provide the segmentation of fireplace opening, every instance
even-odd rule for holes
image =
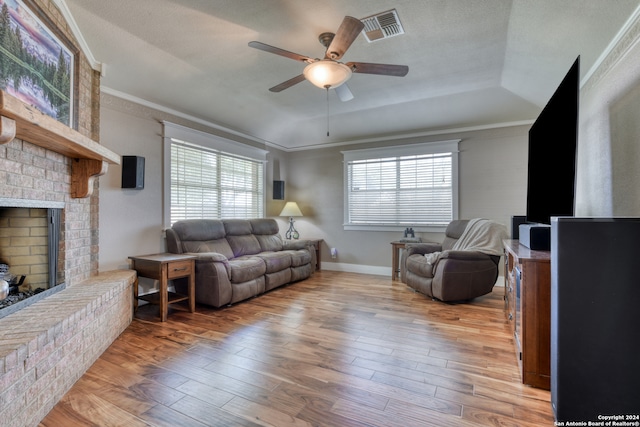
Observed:
[[[7,316],[64,288],[64,274],[63,261],[60,256],[61,236],[61,226],[63,211],[62,207],[4,206],[0,206],[0,318]]]

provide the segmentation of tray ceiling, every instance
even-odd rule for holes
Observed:
[[[638,7],[639,0],[535,0],[432,0],[408,1],[356,0],[350,1],[252,0],[64,0],[94,58],[107,66],[101,83],[106,93],[126,95],[198,118],[277,147],[294,150],[387,136],[401,136],[461,128],[530,121],[535,118],[577,56],[581,55],[583,77]],[[341,103],[333,91],[327,93],[305,81],[277,94],[267,89],[301,73],[305,64],[247,47],[252,39],[311,57],[323,57],[324,49],[317,36],[325,31],[335,32],[346,14],[360,19],[395,8],[405,33],[370,43],[361,33],[342,59],[349,61],[401,64],[410,66],[406,78],[356,74],[347,83],[356,98]],[[330,134],[327,138],[327,105],[330,117]]]

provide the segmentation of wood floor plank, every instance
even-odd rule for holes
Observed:
[[[214,406],[221,407],[237,395],[195,380],[190,380],[185,383],[177,387],[177,390],[184,394],[204,401]]]
[[[267,425],[271,425],[287,427],[311,427],[310,423],[272,408],[238,397],[236,397],[222,407],[223,409],[248,420],[254,420],[257,422],[263,422]]]
[[[553,425],[549,392],[522,385],[512,337],[504,317],[503,288],[464,304],[444,304],[414,292],[404,285],[385,277],[341,272],[322,271],[303,281],[279,288],[260,296],[231,306],[218,309],[199,305],[195,313],[170,308],[167,322],[159,322],[157,307],[145,305],[139,308],[132,323],[43,420],[39,426],[107,426],[111,425],[186,426],[316,426],[320,427],[445,426],[460,427]]]
[[[113,426],[115,427],[124,425],[134,427],[141,427],[146,426],[145,422],[125,409],[114,404],[93,393],[89,393],[81,396],[69,396],[66,402],[72,408],[74,412],[78,413],[95,425],[108,427]]]
[[[208,424],[199,421],[193,418],[183,414],[169,407],[162,405],[157,405],[140,415],[141,418],[151,426],[158,427],[174,427],[178,426],[183,427],[206,427]]]
[[[262,426],[263,424],[240,417],[230,413],[191,396],[187,396],[171,405],[170,408],[207,426],[214,427],[227,427],[231,426],[246,427],[253,427]]]

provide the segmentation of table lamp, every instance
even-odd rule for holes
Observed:
[[[280,216],[289,216],[289,228],[285,235],[286,239],[299,239],[299,234],[294,227],[294,222],[293,217],[302,217],[303,215],[296,202],[287,202],[281,211]]]

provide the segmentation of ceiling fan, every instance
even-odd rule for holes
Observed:
[[[343,63],[339,61],[365,26],[360,20],[346,15],[343,21],[335,34],[328,32],[320,34],[319,41],[326,49],[324,59],[312,58],[275,47],[256,41],[248,42],[250,47],[279,55],[298,61],[307,63],[303,73],[269,89],[273,92],[279,92],[305,80],[309,81],[317,87],[328,89],[334,88],[341,101],[347,101],[353,98],[353,95],[345,83],[353,73],[360,73],[404,77],[408,72],[408,66],[357,62],[351,62]]]

